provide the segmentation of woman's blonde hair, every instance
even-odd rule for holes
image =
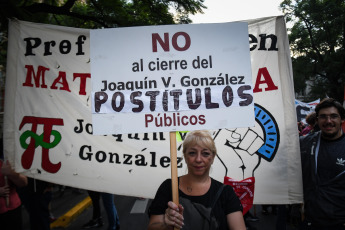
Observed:
[[[183,143],[183,154],[185,154],[188,148],[193,146],[198,145],[204,147],[205,147],[208,149],[215,155],[217,154],[217,152],[214,140],[213,139],[209,132],[205,130],[196,130],[188,133]]]

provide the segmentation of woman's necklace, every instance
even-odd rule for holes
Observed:
[[[192,193],[193,191],[193,190],[192,186],[191,186],[187,184],[186,187],[186,189],[188,193]],[[209,182],[210,178],[209,177],[205,183],[206,184]]]

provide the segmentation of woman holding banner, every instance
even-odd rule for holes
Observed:
[[[19,173],[15,172],[10,163],[7,161],[4,162],[2,159],[2,154],[0,154],[0,225],[2,230],[22,230],[22,216],[21,201],[19,196],[16,190],[17,187],[21,187],[26,186],[28,182],[27,177]],[[0,146],[0,152],[2,149]]]
[[[171,201],[172,199],[171,179],[167,179],[161,184],[149,209],[149,214],[150,218],[149,223],[148,230],[158,230],[178,228],[187,229],[203,229],[207,225],[206,229],[233,230],[246,230],[242,213],[242,206],[232,187],[221,183],[215,180],[209,176],[210,169],[216,155],[216,147],[212,137],[207,131],[192,131],[187,136],[183,144],[183,152],[188,171],[186,175],[179,177],[179,196],[180,204],[177,205]]]

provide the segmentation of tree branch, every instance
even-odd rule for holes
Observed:
[[[312,27],[311,24],[307,18],[306,18],[302,15],[297,15],[297,17],[300,17],[304,22],[308,31],[309,36],[311,41],[311,47],[316,51],[317,55],[321,62],[324,62],[323,58],[316,45],[314,39],[312,31]]]
[[[62,6],[54,6],[43,3],[35,3],[31,5],[22,7],[23,9],[32,14],[39,13],[50,13],[56,15],[62,15],[74,17],[83,20],[87,21],[87,20],[96,22],[104,27],[110,27],[103,21],[98,19],[97,17],[88,15],[80,15],[82,14],[72,12],[71,9],[76,1],[77,0],[69,0]]]

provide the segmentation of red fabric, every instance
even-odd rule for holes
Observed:
[[[241,181],[237,181],[229,177],[224,177],[224,184],[232,186],[237,196],[238,196],[243,207],[243,215],[247,213],[251,208],[253,205],[254,195],[255,183],[255,179],[254,177],[250,177],[245,179]]]
[[[307,127],[302,130],[301,135],[303,136],[309,134],[312,129],[312,128],[309,124]]]

